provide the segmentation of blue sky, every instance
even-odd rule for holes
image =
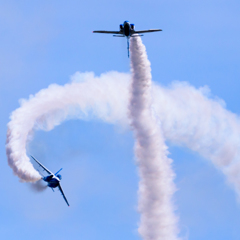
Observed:
[[[5,151],[7,124],[11,112],[19,106],[19,99],[26,98],[53,83],[65,84],[75,72],[93,71],[97,75],[109,71],[129,72],[129,63],[126,39],[114,38],[109,35],[92,34],[93,30],[103,29],[110,30],[117,30],[120,24],[125,20],[135,23],[136,29],[162,28],[164,32],[146,35],[142,38],[151,61],[153,80],[165,86],[175,80],[186,81],[196,87],[208,85],[214,95],[223,99],[226,103],[226,109],[240,115],[239,104],[240,97],[239,93],[240,19],[239,13],[240,5],[238,1],[126,1],[57,1],[9,1],[0,1],[0,106],[1,176],[0,227],[2,239],[41,239],[46,236],[56,239],[140,239],[136,230],[139,217],[136,211],[138,178],[133,155],[134,140],[131,133],[96,120],[89,122],[74,120],[66,122],[49,132],[36,132],[34,140],[30,144],[29,149],[40,161],[53,171],[63,167],[63,178],[62,185],[72,207],[67,208],[59,193],[52,193],[50,189],[40,193],[33,192],[28,184],[19,182],[8,166]],[[178,190],[174,198],[180,220],[181,235],[196,240],[209,239],[239,239],[240,210],[235,194],[226,182],[226,178],[205,159],[187,149],[174,146],[168,143],[176,174],[176,183]]]

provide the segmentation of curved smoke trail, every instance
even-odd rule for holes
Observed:
[[[176,240],[178,231],[177,226],[177,219],[174,215],[173,205],[171,199],[172,196],[175,191],[175,187],[173,182],[174,174],[171,168],[171,164],[172,160],[167,157],[168,152],[159,126],[153,116],[151,110],[151,89],[152,81],[150,63],[147,58],[145,46],[143,45],[140,37],[131,38],[131,58],[132,80],[130,95],[130,102],[129,109],[132,129],[134,130],[136,142],[135,151],[139,168],[140,177],[139,190],[139,204],[138,208],[141,215],[141,219],[139,228],[139,232],[145,240]]]
[[[54,84],[32,96],[27,100],[20,101],[21,106],[12,113],[8,128],[6,149],[9,166],[13,169],[13,171],[22,181],[33,182],[37,181],[40,177],[39,173],[35,170],[26,154],[26,145],[32,138],[33,131],[42,130],[49,131],[66,119],[75,118],[89,120],[93,118],[97,118],[107,123],[129,126],[130,122],[128,118],[129,114],[129,101],[130,97],[129,92],[131,75],[117,72],[110,72],[97,77],[92,73],[76,73],[72,78],[72,82],[63,86]],[[154,135],[156,139],[159,133],[158,145],[160,144],[165,155],[161,155],[168,165],[170,160],[166,158],[166,151],[163,139],[165,138],[173,143],[183,145],[197,152],[209,160],[226,175],[229,181],[240,196],[240,120],[238,116],[226,110],[221,100],[211,98],[209,91],[206,87],[197,89],[185,83],[173,83],[170,87],[164,88],[154,83],[151,89],[152,103],[152,108],[157,119],[161,124],[162,135],[160,131],[155,129]],[[171,183],[172,173],[168,166],[169,174],[169,181]],[[140,225],[140,231],[145,237],[145,230]],[[171,187],[167,196],[171,196],[174,187]],[[144,204],[139,207],[140,211],[145,211]],[[166,222],[171,222],[168,218],[170,216],[174,218],[171,214],[166,217]],[[172,207],[169,201],[170,210],[165,212],[171,212]],[[158,230],[154,229],[154,237]],[[166,185],[163,183],[157,182],[161,185]],[[173,226],[173,237],[175,231]],[[142,223],[146,220],[142,219]]]
[[[61,86],[54,84],[50,85],[47,89],[43,89],[34,96],[30,96],[29,100],[21,100],[21,107],[12,112],[11,116],[11,120],[8,124],[8,128],[6,144],[6,151],[9,165],[13,170],[14,174],[18,176],[22,181],[31,182],[38,181],[41,177],[39,173],[35,170],[26,153],[26,147],[27,143],[32,137],[33,131],[38,130],[42,130],[49,131],[66,119],[75,118],[86,119],[92,116],[99,118],[106,122],[113,123],[117,123],[126,125],[126,119],[127,91],[127,82],[130,77],[128,74],[112,72],[107,74],[103,74],[100,78],[94,77],[94,73],[79,74],[78,72],[73,78],[73,80],[77,78],[79,82],[74,82]],[[121,92],[125,98],[119,97],[119,92]]]

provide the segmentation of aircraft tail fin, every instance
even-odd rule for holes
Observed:
[[[60,169],[60,170],[55,173],[56,176],[63,168]]]
[[[128,55],[128,59],[129,57],[129,37],[127,40],[127,45]]]

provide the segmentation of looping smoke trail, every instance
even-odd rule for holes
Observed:
[[[139,169],[140,176],[139,191],[139,205],[138,209],[141,214],[141,219],[139,228],[139,232],[145,240],[176,240],[178,231],[177,226],[177,219],[174,214],[173,205],[171,201],[171,197],[175,191],[175,187],[173,182],[174,174],[171,168],[171,164],[172,160],[167,157],[168,152],[164,140],[163,135],[158,125],[151,112],[151,73],[150,62],[148,61],[145,47],[142,43],[141,38],[137,37],[135,38],[131,38],[131,56],[132,83],[131,85],[130,96],[129,113],[131,121],[131,125],[134,131],[136,141],[135,152]]]
[[[72,78],[72,82],[63,86],[53,84],[26,100],[21,100],[19,108],[12,112],[8,126],[6,150],[9,165],[13,171],[22,181],[35,182],[40,179],[39,173],[35,170],[26,154],[27,143],[32,139],[33,132],[37,130],[49,131],[66,119],[76,118],[86,120],[97,118],[107,123],[125,127],[129,127],[129,86],[131,78],[130,74],[115,72],[109,72],[98,77],[91,73],[76,73]],[[152,133],[146,139],[142,138],[136,148],[141,148],[141,144],[145,144],[148,139],[159,134],[159,145],[163,148],[159,150],[163,153],[161,160],[165,161],[167,167],[163,174],[170,170],[166,187],[173,179],[170,167],[170,160],[166,158],[167,152],[164,143],[164,138],[175,144],[185,146],[197,152],[209,160],[226,175],[228,179],[240,197],[240,117],[226,110],[222,100],[210,98],[207,87],[197,89],[185,83],[177,82],[168,87],[163,87],[156,84],[152,85],[152,107],[157,118],[161,123],[161,130],[154,130],[151,126]],[[162,201],[169,202],[170,208],[165,212],[172,212],[172,206],[169,200],[174,190],[174,185],[169,191],[167,195],[169,199],[163,198]],[[175,218],[171,215],[165,215],[165,221],[169,223]],[[144,219],[142,217],[140,229],[141,234],[145,234],[146,228],[141,228]],[[147,195],[152,188],[139,189]],[[139,206],[139,211],[144,211],[148,203]],[[140,174],[150,173],[156,169],[146,168],[146,172]],[[143,132],[149,131],[149,126],[144,124]],[[161,188],[166,184],[159,181],[157,187]],[[150,152],[153,156],[158,149],[152,148]],[[147,115],[144,110],[140,115]],[[176,219],[171,224],[174,226]],[[141,185],[145,185],[142,179]],[[156,198],[154,194],[153,204]],[[175,232],[173,228],[173,238]],[[150,217],[148,223],[150,224]]]
[[[9,166],[13,169],[14,174],[18,176],[21,181],[32,182],[38,181],[41,177],[39,173],[34,168],[26,154],[26,148],[28,141],[32,139],[32,135],[35,130],[42,130],[49,131],[66,119],[76,118],[88,120],[94,118],[102,119],[104,122],[113,123],[126,126],[128,123],[126,118],[128,93],[127,91],[130,77],[129,74],[113,72],[106,73],[108,74],[103,74],[99,77],[95,77],[93,73],[85,73],[83,74],[77,73],[72,77],[73,81],[69,84],[62,86],[55,84],[50,85],[48,88],[40,91],[34,96],[30,96],[29,100],[21,100],[21,107],[12,112],[8,126],[6,145],[6,152]]]

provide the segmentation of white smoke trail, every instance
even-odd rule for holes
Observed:
[[[171,198],[175,191],[175,187],[173,182],[174,174],[171,168],[171,164],[172,160],[167,157],[168,152],[160,128],[151,113],[151,89],[152,81],[150,63],[147,58],[145,46],[143,45],[140,37],[131,38],[131,56],[132,82],[130,94],[130,102],[129,109],[132,129],[134,130],[136,142],[135,151],[139,168],[140,177],[139,190],[139,204],[138,208],[141,215],[139,230],[139,232],[145,240],[173,240],[177,239],[178,230],[177,227],[177,219],[174,214],[173,204]]]
[[[6,145],[6,151],[9,165],[13,170],[14,174],[18,176],[23,181],[34,182],[42,178],[34,168],[26,154],[26,144],[32,137],[32,132],[39,129],[49,131],[59,124],[67,118],[78,118],[86,119],[90,116],[94,116],[99,118],[106,122],[113,123],[118,123],[125,122],[124,125],[127,125],[126,121],[127,91],[128,80],[130,75],[122,73],[111,72],[107,74],[103,74],[100,78],[94,77],[94,73],[77,74],[80,83],[74,82],[61,86],[54,84],[50,85],[47,89],[43,89],[34,96],[30,96],[29,100],[21,100],[21,107],[15,110],[11,116],[11,120],[8,124],[8,129]],[[124,95],[119,97],[119,91]]]
[[[66,119],[75,118],[87,120],[94,118],[98,118],[107,123],[125,126],[129,126],[128,113],[129,88],[131,76],[127,74],[115,72],[110,72],[97,77],[92,73],[76,73],[71,83],[61,86],[54,84],[32,96],[27,100],[21,100],[21,106],[11,114],[11,120],[8,124],[8,129],[6,149],[9,164],[12,168],[15,174],[23,181],[34,182],[40,179],[39,173],[35,170],[26,154],[26,147],[27,143],[32,137],[32,133],[36,130],[42,130],[49,131]],[[227,111],[220,100],[210,98],[207,87],[197,89],[185,83],[173,83],[170,87],[165,88],[153,83],[152,88],[152,106],[157,119],[161,122],[163,137],[173,143],[182,145],[196,151],[207,159],[211,160],[213,164],[225,174],[240,197],[240,120],[237,115]],[[159,142],[164,141],[159,133]]]
[[[181,83],[177,82],[172,85],[170,89],[164,89],[157,86],[153,89],[154,104],[154,108],[158,115],[161,121],[164,134],[169,141],[179,145],[185,146],[197,152],[207,159],[212,161],[212,163],[228,177],[228,181],[231,183],[240,198],[240,117],[230,112],[225,109],[225,103],[219,99],[209,99],[210,93],[208,87],[203,87],[198,90],[186,83]]]

